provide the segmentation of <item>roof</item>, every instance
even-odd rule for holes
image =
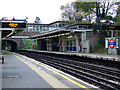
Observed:
[[[72,24],[65,26],[65,28],[74,26],[79,25],[83,25],[94,26],[92,24],[88,23],[74,23],[76,24]]]
[[[42,24],[38,23],[40,24],[32,23],[26,23],[26,25],[38,25],[45,26],[49,26],[49,24]]]
[[[67,23],[67,21],[56,21],[49,24],[50,25],[57,23]]]
[[[33,23],[27,23],[27,25],[41,25],[45,26],[43,25],[47,26],[48,25],[48,26],[56,23],[67,23],[67,21],[57,21],[53,22],[49,24],[44,24],[38,23],[39,24]]]
[[[60,34],[64,33],[71,32],[71,30],[61,29],[55,29],[55,30],[44,32],[40,34],[35,36],[31,36],[32,39],[37,38],[49,36],[54,35]]]

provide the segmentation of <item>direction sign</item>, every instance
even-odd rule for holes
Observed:
[[[115,48],[113,47],[117,44],[116,43],[113,39],[110,39],[109,44],[111,48]]]
[[[13,22],[2,22],[2,28],[26,28],[26,23]]]

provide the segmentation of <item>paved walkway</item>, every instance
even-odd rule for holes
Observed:
[[[25,64],[17,58],[15,56],[8,54],[9,55],[5,55],[5,64],[2,65],[2,88],[52,88],[52,86],[50,85],[42,78],[35,72],[32,70]]]

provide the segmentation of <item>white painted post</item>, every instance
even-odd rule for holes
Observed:
[[[85,39],[86,41],[86,31],[83,33],[85,33],[84,37],[85,37],[84,41]]]
[[[111,37],[113,37],[113,30],[111,30]]]
[[[67,51],[66,50],[66,37],[64,36],[62,37],[63,45],[63,52]]]
[[[76,44],[77,52],[79,52],[79,47],[80,49],[79,42],[79,37],[80,36],[76,35]]]

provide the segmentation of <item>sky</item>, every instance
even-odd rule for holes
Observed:
[[[33,23],[36,17],[39,17],[41,21],[41,23],[47,23],[45,24],[51,23],[55,21],[56,21],[60,20],[62,11],[60,9],[61,5],[65,5],[69,2],[72,2],[76,0],[0,0],[0,19],[4,17],[11,17],[11,18],[15,17],[17,19],[26,19],[24,18],[28,17],[28,22]]]

